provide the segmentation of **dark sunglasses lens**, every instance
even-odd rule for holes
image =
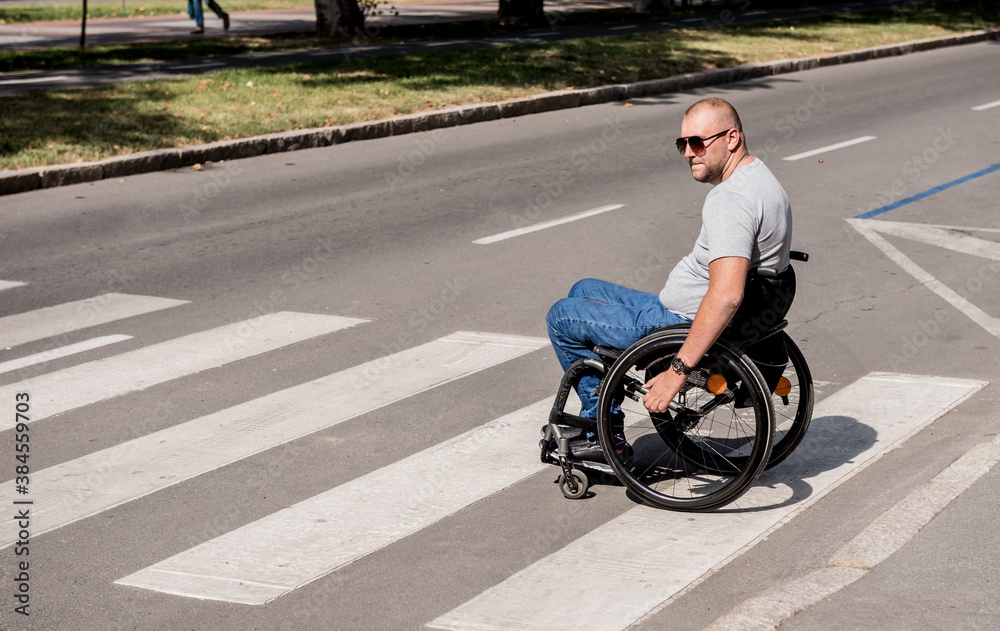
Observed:
[[[679,153],[684,154],[686,145],[689,144],[693,152],[697,154],[701,152],[705,149],[705,146],[702,138],[695,136],[685,138],[678,138],[676,141],[676,145]]]

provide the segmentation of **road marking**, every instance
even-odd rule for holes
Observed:
[[[874,136],[864,136],[861,137],[809,151],[797,154],[783,158],[783,160],[789,161],[793,161],[820,154],[863,143],[878,138]]]
[[[39,535],[288,442],[547,346],[548,339],[461,331],[420,346],[385,357],[102,450],[50,468],[32,472],[33,523]],[[10,505],[17,497],[12,484],[0,486],[0,505]],[[17,540],[12,530],[0,530],[0,550]]]
[[[544,423],[553,402],[548,398],[362,477],[311,498],[120,579],[116,583],[177,595],[255,605],[270,601],[426,527],[549,466],[540,462],[535,445],[539,425]]]
[[[624,25],[620,26],[610,27],[609,30],[626,30],[638,28],[638,25]]]
[[[893,232],[894,228],[888,228],[894,223],[867,219],[847,219],[846,221],[877,247],[891,260],[922,284],[948,302],[991,334],[1000,338],[1000,319],[986,313],[956,292],[939,281],[878,234],[879,231]],[[988,245],[979,248],[983,253],[977,255],[991,258]],[[984,242],[991,245],[993,251],[997,249],[997,243]],[[920,234],[910,229],[911,239]],[[971,237],[963,237],[973,241],[982,241]],[[927,243],[926,239],[918,239]]]
[[[768,471],[737,504],[713,513],[697,514],[669,512],[640,505],[520,572],[427,625],[433,628],[456,630],[545,629],[575,631],[609,631],[623,629],[666,606],[676,596],[694,586],[905,440],[986,385],[982,381],[872,373],[817,404],[810,430],[802,444],[784,463]],[[585,598],[566,598],[566,585],[587,584]]]
[[[0,291],[26,285],[27,283],[23,282],[13,281],[6,281],[0,280]]]
[[[864,225],[880,233],[893,235],[962,253],[990,259],[1000,261],[1000,243],[993,241],[972,237],[965,234],[958,234],[949,231],[961,231],[966,232],[976,230],[971,227],[950,227],[878,220],[862,220]],[[860,220],[853,220],[852,225]]]
[[[66,346],[55,348],[28,356],[0,363],[0,373],[5,373],[57,359],[130,339],[133,336],[123,335],[109,335],[95,338]]]
[[[557,219],[539,223],[475,240],[473,244],[488,244],[534,232],[578,220],[604,213],[624,207],[624,204],[614,204],[597,208],[580,213]]]
[[[0,400],[13,399],[16,392],[30,392],[32,396],[31,423],[70,410],[243,359],[314,337],[366,322],[358,319],[335,316],[284,312],[278,312],[183,337],[107,358],[90,362],[0,387]]]
[[[24,79],[0,80],[0,85],[12,85],[25,84],[60,81],[71,78],[65,75],[55,75],[55,76]]]
[[[455,45],[469,43],[469,40],[447,40],[449,41],[436,42],[424,43],[425,47],[433,47]]]
[[[828,567],[819,570],[779,588],[765,593],[758,597],[745,601],[731,611],[708,626],[703,631],[773,631],[784,621],[849,585],[868,572],[857,568]]]
[[[869,219],[933,195],[953,187],[984,176],[1000,170],[1000,163],[998,163],[974,173],[927,190],[891,204],[858,215],[853,218],[857,219]]]
[[[924,485],[916,489],[874,521],[832,557],[828,567],[820,569],[755,598],[748,599],[707,627],[705,631],[768,631],[776,628],[789,618],[849,585],[911,541],[924,526],[1000,461],[1000,436],[991,443],[982,444],[972,449]]]
[[[0,348],[11,347],[30,342],[155,311],[185,304],[189,301],[135,295],[108,293],[99,296],[0,318]]]
[[[1000,106],[1000,100],[992,102],[970,108],[974,111],[981,111],[989,109]]]

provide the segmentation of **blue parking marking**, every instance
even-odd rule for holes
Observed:
[[[996,164],[985,169],[930,189],[899,201],[893,203],[853,217],[859,219],[869,219],[891,211],[911,203],[930,196],[953,187],[986,175],[993,172],[1000,170],[1000,164]]]

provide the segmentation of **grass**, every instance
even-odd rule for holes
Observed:
[[[460,104],[493,101],[553,90],[659,78],[687,72],[769,60],[828,53],[966,31],[989,25],[976,12],[953,5],[920,8],[901,22],[888,13],[854,15],[763,25],[747,25],[716,31],[669,31],[653,34],[573,40],[545,45],[504,46],[481,50],[375,58],[307,66],[231,70],[181,80],[126,83],[83,90],[38,92],[0,99],[0,168],[6,169],[98,159],[161,147],[183,146],[264,133],[369,120]]]

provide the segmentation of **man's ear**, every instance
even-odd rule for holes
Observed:
[[[735,152],[739,147],[741,143],[741,132],[733,128],[727,136],[727,145],[730,152]],[[735,131],[735,138],[733,135],[732,131]]]

